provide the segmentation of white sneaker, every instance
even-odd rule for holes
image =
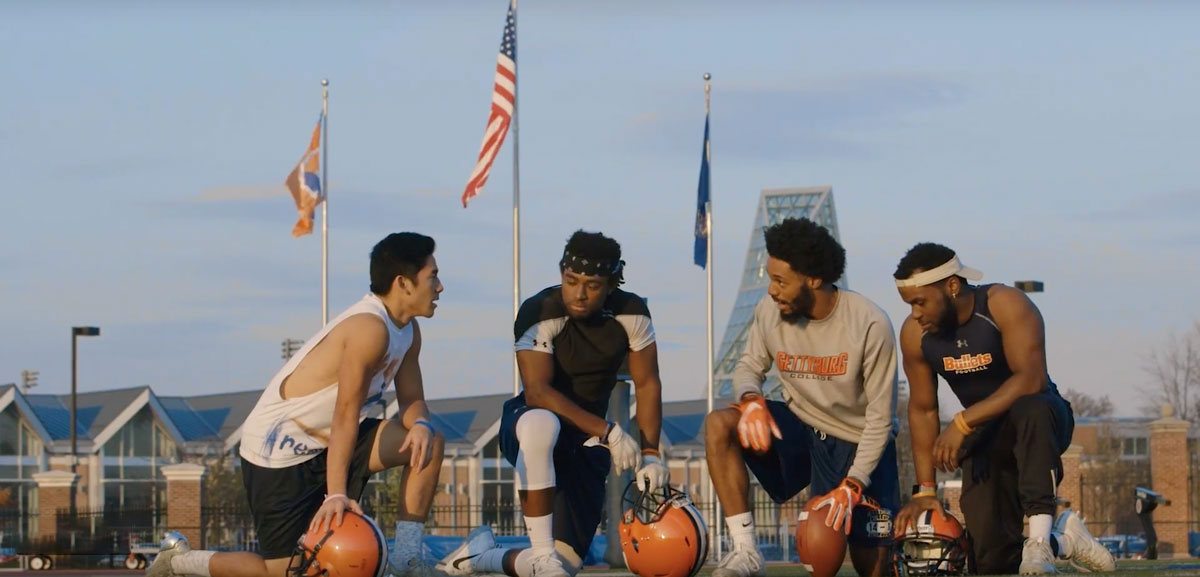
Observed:
[[[1058,572],[1054,563],[1055,559],[1051,546],[1047,540],[1040,538],[1035,539],[1027,538],[1024,543],[1022,554],[1022,559],[1019,569],[1019,575],[1034,575],[1053,574]]]
[[[483,525],[472,530],[461,545],[444,558],[436,567],[451,576],[463,576],[472,574],[474,570],[474,563],[481,554],[496,547],[495,537],[490,527]]]
[[[532,573],[531,577],[571,577],[570,573],[564,568],[561,559],[554,551],[549,554],[531,559]]]
[[[1057,518],[1054,525],[1054,532],[1064,538],[1070,541],[1071,556],[1063,558],[1070,561],[1071,565],[1080,572],[1110,572],[1116,569],[1115,559],[1110,551],[1089,533],[1082,518],[1071,509],[1066,509]]]
[[[390,574],[400,577],[425,577],[428,568],[425,563],[423,552],[423,536],[420,524],[397,522],[394,539],[388,559]]]
[[[718,567],[713,570],[711,577],[766,577],[764,558],[756,547],[744,547],[736,544],[733,549],[720,561]]]
[[[171,559],[176,555],[191,552],[190,546],[185,536],[177,532],[170,531],[165,533],[160,549],[153,562],[146,570],[146,577],[178,577],[171,566]]]

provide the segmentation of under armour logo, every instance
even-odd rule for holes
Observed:
[[[968,347],[968,343],[966,339],[958,339],[957,338],[956,343],[957,348],[964,348]]]

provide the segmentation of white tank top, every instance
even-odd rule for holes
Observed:
[[[329,323],[303,346],[276,374],[242,425],[240,456],[246,461],[265,468],[283,468],[307,461],[326,449],[333,418],[338,386],[336,382],[307,396],[284,399],[280,397],[280,386],[312,350],[341,322],[353,315],[366,313],[378,315],[388,328],[388,346],[381,370],[371,377],[367,395],[360,413],[360,422],[365,419],[372,404],[380,401],[384,390],[392,382],[413,339],[412,322],[400,329],[394,324],[381,300],[375,294],[368,294]]]

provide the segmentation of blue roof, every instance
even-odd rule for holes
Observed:
[[[206,423],[212,429],[214,436],[220,430],[225,421],[232,411],[232,407],[225,407],[213,409],[194,411],[196,415]]]
[[[27,401],[39,420],[54,440],[70,439],[70,408],[62,404],[57,397],[45,395],[31,395],[26,397]],[[76,436],[80,439],[90,438],[88,433],[92,424],[101,411],[101,406],[81,406],[77,405],[76,420]]]
[[[213,427],[192,409],[184,399],[176,397],[177,398],[163,398],[159,399],[169,418],[179,431],[186,441],[190,441],[208,438],[217,437],[217,428]]]
[[[468,432],[473,421],[474,421],[477,411],[460,411],[456,412],[440,414],[431,412],[431,416],[434,425],[442,434],[447,442],[460,441],[469,442]]]
[[[699,434],[705,418],[705,414],[693,414],[687,415],[663,416],[662,430],[671,444],[675,445],[688,442],[696,438]]]

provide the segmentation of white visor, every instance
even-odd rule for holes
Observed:
[[[956,255],[947,262],[937,267],[914,274],[906,279],[896,279],[896,286],[901,288],[923,286],[938,282],[952,276],[959,276],[969,280],[977,281],[983,279],[983,273],[976,269],[964,266]]]

